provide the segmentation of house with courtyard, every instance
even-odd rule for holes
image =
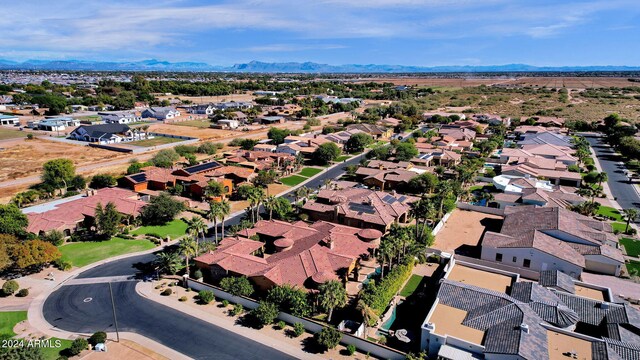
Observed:
[[[81,125],[70,133],[69,137],[76,140],[102,144],[107,144],[118,143],[128,141],[144,140],[148,136],[145,132],[135,129],[131,129],[128,125],[117,123],[107,123],[109,124],[87,125]]]
[[[300,210],[308,215],[310,221],[326,221],[361,228],[375,229],[384,233],[388,231],[392,224],[410,222],[410,203],[417,201],[417,197],[364,189],[349,188],[341,190],[319,190],[316,199],[307,201]]]
[[[467,141],[472,142],[476,137],[476,131],[466,128],[456,128],[458,127],[451,128],[445,127],[441,127],[438,131],[439,136],[447,136],[457,141]]]
[[[624,302],[614,300],[609,289],[577,281],[558,271],[543,271],[538,282],[523,281],[515,274],[453,259],[447,263],[444,274],[438,285],[436,297],[421,327],[421,346],[431,358],[452,360],[463,359],[635,359],[640,358],[640,311]]]
[[[290,154],[274,152],[264,151],[237,150],[237,151],[228,152],[224,154],[224,163],[234,166],[246,167],[256,171],[273,169],[281,174],[288,174],[293,171],[296,165],[296,157]]]
[[[481,249],[481,259],[515,267],[536,271],[559,270],[575,278],[579,278],[583,270],[598,273],[618,276],[625,262],[618,244],[618,238],[614,235],[610,225],[559,207],[516,206],[505,208],[505,218],[500,232],[486,232],[482,240]]]
[[[583,203],[586,199],[575,193],[575,188],[553,185],[550,181],[531,178],[516,177],[504,175],[500,175],[493,178],[493,183],[496,188],[503,192],[494,194],[494,198],[490,204],[496,204],[498,208],[503,209],[508,206],[530,205],[543,207],[548,206],[559,206],[565,208]]]
[[[356,228],[320,221],[310,224],[300,221],[296,222],[268,221],[263,220],[256,223],[253,228],[242,230],[234,237],[224,238],[216,249],[195,258],[196,266],[203,271],[206,280],[216,283],[223,278],[229,276],[246,276],[261,291],[266,291],[276,285],[289,285],[308,290],[315,289],[328,280],[345,280],[355,270],[360,259],[373,256],[383,234],[378,230]]]
[[[174,107],[170,106],[166,107],[151,107],[147,109],[142,112],[142,118],[153,118],[157,120],[168,120],[176,118],[181,116],[181,112]]]
[[[389,139],[393,134],[393,128],[389,128],[381,126],[371,124],[361,123],[356,124],[347,125],[346,130],[352,132],[350,131],[356,130],[367,133],[375,139]]]
[[[137,193],[130,190],[119,188],[104,188],[97,190],[87,190],[85,194],[52,202],[48,204],[21,209],[27,215],[28,221],[27,232],[41,236],[53,230],[57,230],[68,236],[82,228],[89,229],[94,225],[95,209],[99,203],[104,206],[110,202],[114,204],[117,210],[123,217],[123,223],[129,223],[139,215],[141,210],[146,204]]]

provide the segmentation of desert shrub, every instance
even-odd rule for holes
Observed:
[[[198,297],[201,303],[202,302],[204,304],[208,304],[212,302],[213,301],[215,297],[213,291],[207,290],[203,290],[198,293]]]
[[[7,296],[11,295],[16,292],[19,288],[19,284],[14,280],[8,280],[3,284],[2,289],[2,293]]]
[[[88,348],[88,342],[86,339],[82,338],[78,338],[73,341],[71,345],[68,349],[68,353],[72,356],[75,356],[79,354],[84,350]]]
[[[336,347],[341,339],[342,335],[339,331],[331,327],[325,327],[319,332],[314,335],[314,337],[318,345],[328,350]]]
[[[259,302],[259,306],[251,311],[251,316],[261,325],[265,325],[270,324],[274,322],[278,315],[278,308],[276,304],[270,302],[264,301]]]
[[[229,304],[229,301],[225,299],[226,300],[222,300],[221,305],[222,303],[222,306],[226,308]]]
[[[180,303],[181,302],[185,302],[187,301],[187,297],[185,296],[183,296],[179,298]]]
[[[242,313],[244,310],[243,306],[240,304],[235,304],[232,310],[231,311],[232,315],[236,316],[242,314]]]
[[[293,326],[293,333],[295,337],[298,337],[302,335],[305,331],[304,325],[301,323],[296,322]]]
[[[199,269],[198,269],[194,271],[193,276],[196,279],[201,279],[203,276],[202,271]]]
[[[237,277],[231,276],[222,279],[220,283],[220,287],[224,290],[232,295],[237,296],[249,296],[255,291],[249,280],[245,277]]]
[[[356,348],[353,344],[349,344],[346,349],[349,356],[351,356],[356,352]]]
[[[172,289],[171,289],[168,288],[161,292],[162,297],[163,296],[169,296],[173,293]]]
[[[379,340],[378,338],[378,343],[384,345],[386,345],[387,341],[387,338],[384,336],[380,336]]]
[[[107,339],[107,335],[105,332],[99,331],[100,332],[96,332],[93,334],[91,336],[88,340],[88,342],[94,346],[97,344],[101,343],[105,343],[106,339]]]
[[[25,288],[23,288],[18,291],[16,295],[18,297],[25,297],[29,295],[29,290]]]
[[[286,327],[286,323],[283,321],[279,321],[277,324],[277,328],[280,329],[284,329]]]

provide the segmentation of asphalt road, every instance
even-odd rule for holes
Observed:
[[[618,163],[623,161],[614,151],[611,147],[598,137],[591,134],[583,134],[593,149],[598,159],[603,171],[607,173],[608,177],[608,184],[612,194],[618,203],[623,209],[632,208],[640,208],[640,198],[634,184],[630,182],[628,177],[624,173],[624,165]]]
[[[140,296],[135,290],[136,281],[122,281],[112,283],[119,331],[133,332],[147,337],[190,357],[197,359],[292,359],[294,358],[275,349],[236,334],[227,330]],[[97,331],[115,332],[108,282],[96,284],[62,286],[48,297],[43,308],[44,317],[52,326],[69,332],[90,333]],[[138,272],[133,264],[154,259],[152,254],[116,261],[96,267],[81,274],[81,278],[129,275],[135,276]]]

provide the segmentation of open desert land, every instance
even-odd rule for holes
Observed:
[[[638,83],[629,81],[627,77],[524,77],[516,78],[505,75],[504,77],[484,78],[473,77],[465,78],[443,78],[421,77],[392,77],[370,78],[359,79],[357,82],[377,82],[381,83],[385,82],[397,85],[419,86],[426,87],[452,87],[456,88],[465,87],[474,87],[482,85],[486,86],[499,84],[506,85],[538,87],[559,88],[565,87],[569,89],[580,89],[595,88],[639,86]]]
[[[155,97],[159,100],[169,100],[178,98],[183,101],[188,100],[195,104],[201,104],[221,102],[234,101],[238,102],[243,101],[250,102],[256,97],[250,92],[240,94],[233,94],[218,96],[192,96],[170,95],[158,95]]]

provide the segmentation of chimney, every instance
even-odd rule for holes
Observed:
[[[599,304],[599,307],[604,310],[606,310],[610,308],[609,303],[605,302],[603,302]]]
[[[334,242],[332,238],[330,237],[328,237],[326,241],[327,241],[327,245],[329,249],[333,249],[334,247]]]
[[[520,326],[520,330],[524,333],[528,334],[529,332],[529,326],[527,324],[523,323]]]

